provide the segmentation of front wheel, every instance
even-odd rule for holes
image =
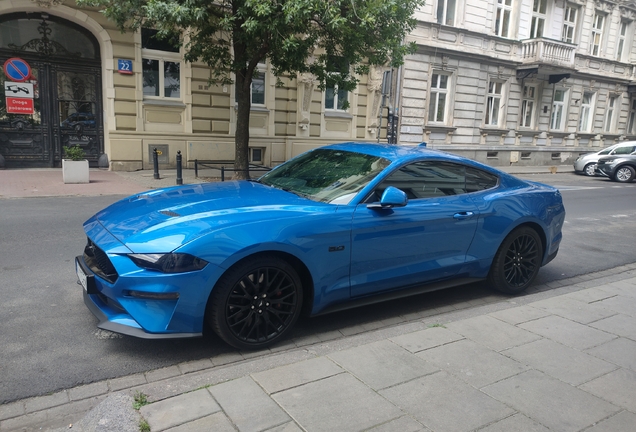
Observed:
[[[280,258],[263,256],[245,260],[229,270],[224,274],[213,289],[208,311],[208,320],[215,333],[227,343],[239,349],[251,350],[264,348],[282,339],[294,325],[301,311],[303,299],[302,285],[299,276],[290,264]]]
[[[497,291],[512,294],[520,293],[530,286],[536,277],[540,268],[543,254],[541,241],[536,231],[528,227],[520,227],[511,232],[502,243],[493,261],[489,275],[489,281]]]
[[[614,175],[614,179],[619,182],[630,182],[634,180],[635,174],[635,169],[630,166],[622,166],[617,169]]]
[[[595,163],[590,163],[584,167],[584,173],[588,176],[596,176],[595,171],[597,164]]]

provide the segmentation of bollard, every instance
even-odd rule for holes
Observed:
[[[224,175],[225,169],[224,171],[224,166],[222,166],[221,169],[221,181],[224,182]]]
[[[157,148],[154,148],[153,153],[153,157],[154,175],[154,179],[160,179],[158,165],[158,153]]]
[[[177,185],[181,185],[183,184],[182,171],[182,159],[181,150],[177,151],[176,162],[176,168],[177,172],[176,183]]]
[[[198,178],[198,159],[195,159],[194,164],[195,174],[195,178]]]

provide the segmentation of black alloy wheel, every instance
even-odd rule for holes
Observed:
[[[514,294],[522,292],[533,282],[537,275],[541,265],[543,253],[541,240],[535,230],[528,227],[521,227],[516,229],[508,235],[500,247],[492,263],[489,276],[489,282],[499,291],[510,294]]]
[[[216,333],[227,343],[237,348],[250,350],[264,348],[282,339],[295,323],[301,311],[303,298],[302,286],[299,276],[289,263],[279,258],[262,256],[244,261],[226,272],[213,289],[208,315],[210,324]]]

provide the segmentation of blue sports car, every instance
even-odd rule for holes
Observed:
[[[347,143],[315,149],[289,160],[256,180],[186,185],[149,191],[123,199],[94,215],[83,225],[88,239],[83,255],[76,258],[76,269],[87,307],[99,318],[98,328],[144,338],[199,337],[207,324],[228,344],[241,349],[258,349],[280,341],[294,325],[301,312],[313,315],[485,279],[498,291],[515,294],[531,285],[540,268],[557,256],[565,214],[560,193],[555,188],[517,178],[471,160],[418,146]]]

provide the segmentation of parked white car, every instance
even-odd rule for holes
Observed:
[[[577,158],[573,165],[576,173],[583,174],[594,177],[598,159],[604,156],[610,156],[616,154],[629,154],[636,150],[636,141],[626,141],[611,146],[596,152],[582,155]]]

